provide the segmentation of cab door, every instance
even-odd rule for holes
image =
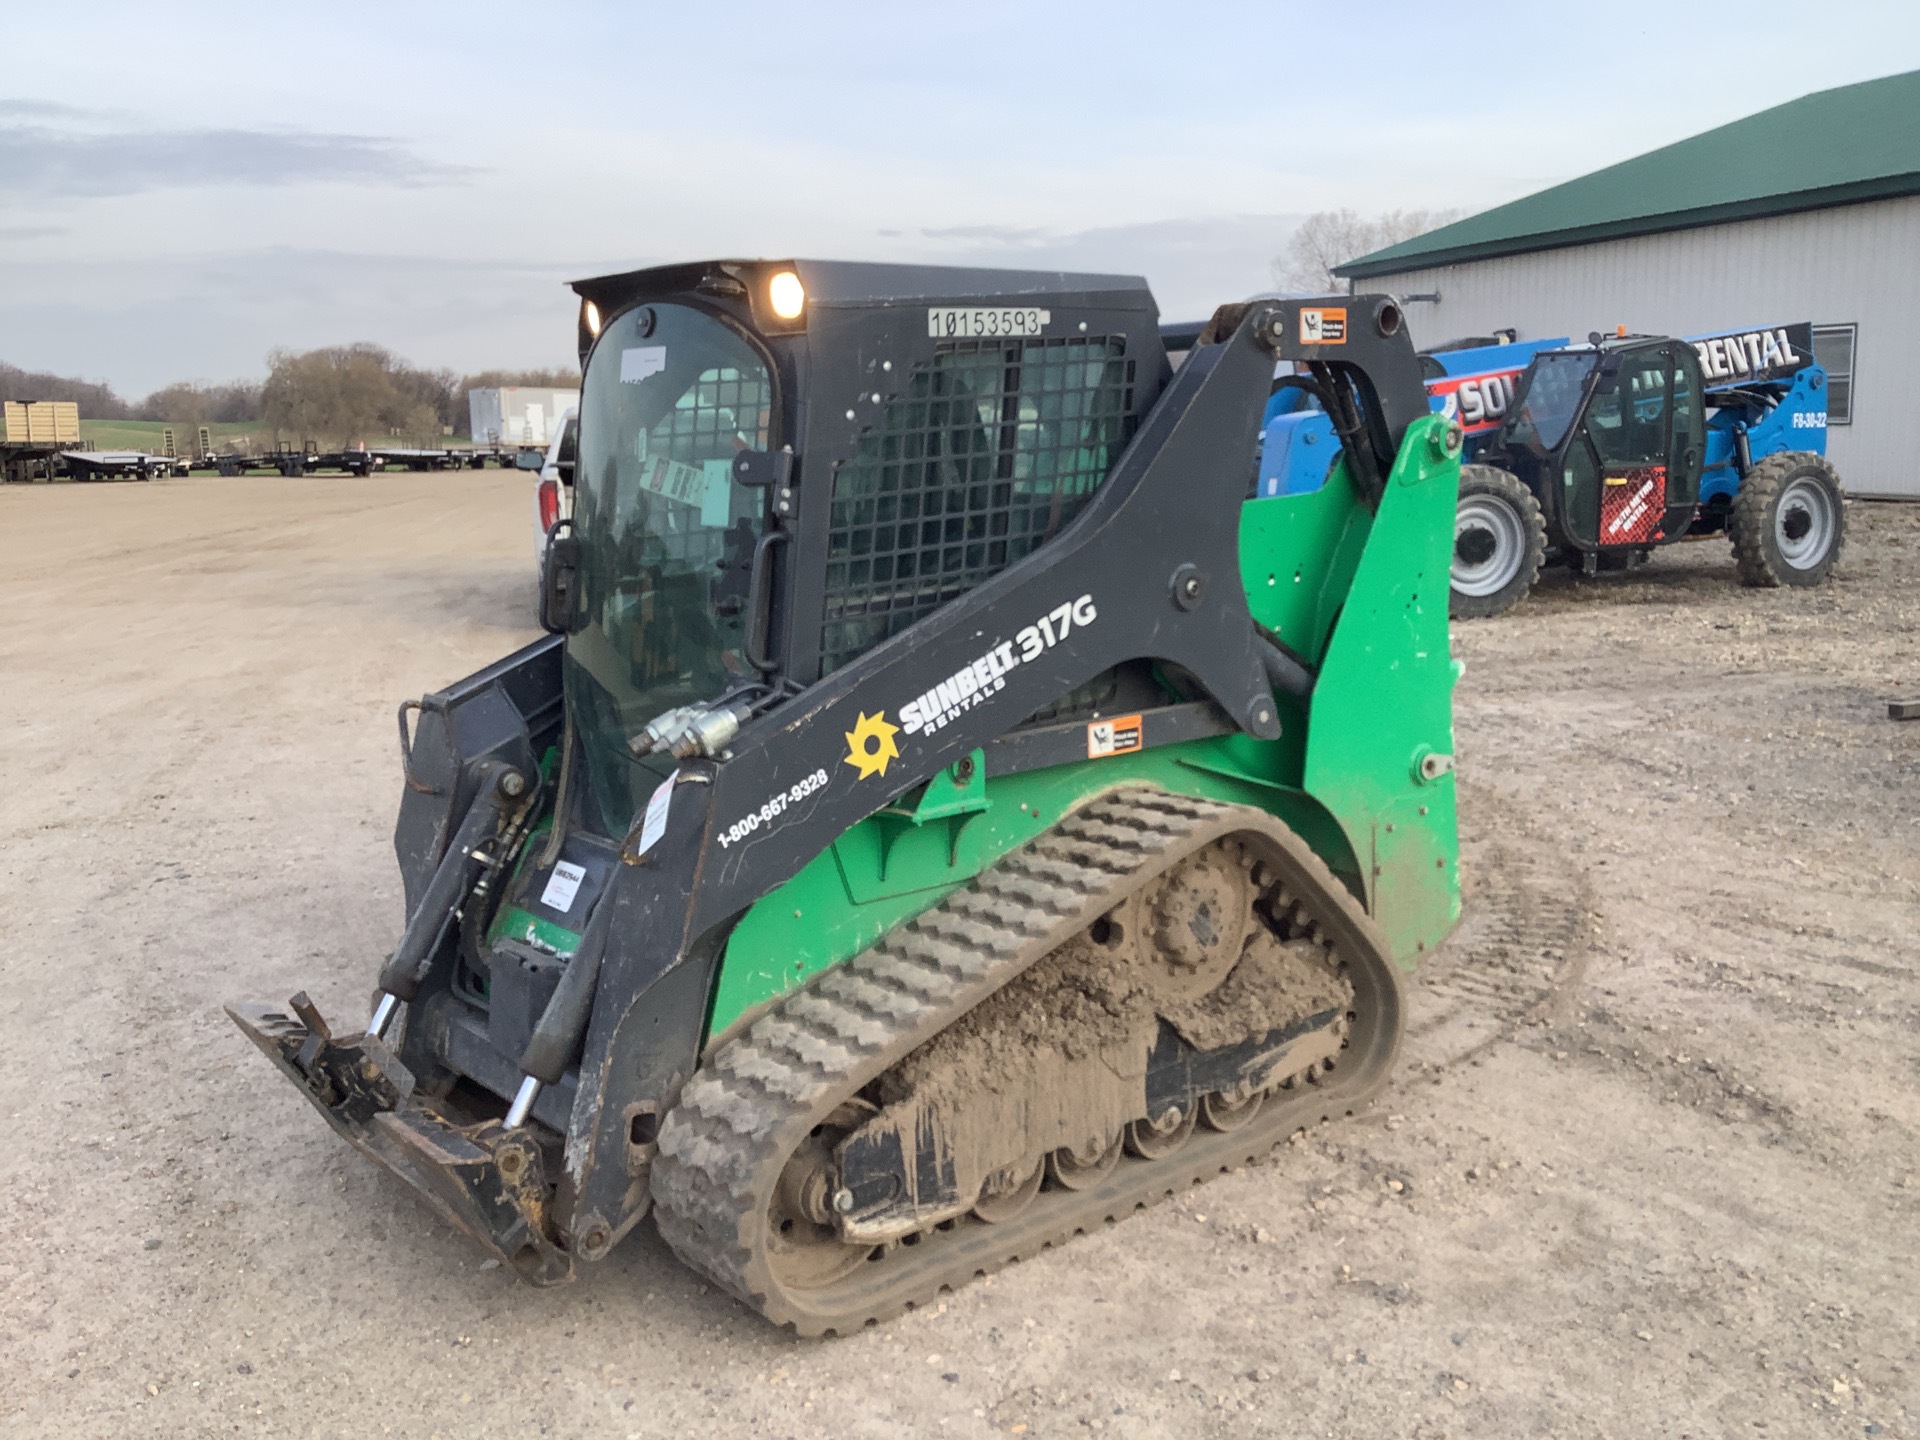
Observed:
[[[1696,507],[1705,438],[1698,359],[1684,343],[1663,342],[1610,353],[1602,360],[1586,409],[1561,458],[1566,530],[1578,546],[1593,549],[1649,546],[1685,532]]]
[[[1669,453],[1667,472],[1667,514],[1661,539],[1675,540],[1687,533],[1697,513],[1706,444],[1706,423],[1704,385],[1698,356],[1692,345],[1682,341],[1669,342],[1671,389]]]

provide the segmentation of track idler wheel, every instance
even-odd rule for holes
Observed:
[[[1126,1148],[1132,1154],[1144,1160],[1157,1160],[1173,1154],[1185,1145],[1193,1133],[1198,1115],[1198,1106],[1190,1106],[1183,1115],[1177,1108],[1171,1108],[1156,1119],[1142,1119],[1131,1122],[1126,1129]]]
[[[874,1247],[847,1244],[834,1224],[833,1203],[836,1189],[834,1149],[852,1128],[837,1114],[813,1129],[784,1167],[769,1204],[767,1250],[769,1267],[782,1284],[798,1292],[830,1287],[857,1271],[868,1259]]]
[[[1213,1092],[1201,1097],[1198,1107],[1201,1121],[1211,1130],[1220,1133],[1231,1133],[1244,1127],[1257,1117],[1266,1099],[1265,1091],[1255,1090],[1239,1098],[1233,1098],[1221,1092]]]
[[[990,1224],[1004,1223],[1025,1211],[1039,1193],[1046,1175],[1047,1167],[1044,1157],[1034,1162],[1024,1177],[1009,1171],[1002,1171],[989,1178],[984,1191],[971,1212],[975,1218]]]
[[[1121,1136],[1114,1136],[1111,1140],[1101,1143],[1092,1143],[1081,1149],[1059,1148],[1047,1157],[1048,1176],[1058,1188],[1075,1191],[1091,1189],[1113,1171],[1120,1161],[1123,1147]]]

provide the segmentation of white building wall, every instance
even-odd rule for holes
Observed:
[[[1356,290],[1409,295],[1439,291],[1440,302],[1406,306],[1416,345],[1516,326],[1523,340],[1566,334],[1578,341],[1594,330],[1682,335],[1793,321],[1858,325],[1851,424],[1829,429],[1828,452],[1851,494],[1920,496],[1920,473],[1908,409],[1906,364],[1920,330],[1920,196],[1903,198],[1411,271],[1355,282]]]

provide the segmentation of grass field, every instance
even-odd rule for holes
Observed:
[[[156,454],[163,453],[163,431],[173,428],[176,454],[192,453],[197,447],[196,427],[181,422],[169,426],[166,422],[125,420],[81,420],[80,425],[81,438],[101,450],[138,450]],[[256,450],[272,439],[253,422],[209,425],[215,449],[224,448],[230,442],[242,450]]]
[[[81,439],[99,450],[136,450],[156,454],[164,453],[164,430],[172,428],[176,455],[197,455],[197,426],[182,422],[83,419],[80,423]],[[276,433],[256,421],[209,425],[214,450],[258,454],[273,450]],[[462,448],[470,443],[464,435],[439,440],[433,444]],[[418,442],[394,439],[386,443],[401,446]],[[297,444],[299,437],[282,437]]]

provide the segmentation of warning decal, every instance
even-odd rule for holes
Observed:
[[[1344,344],[1347,325],[1347,310],[1343,308],[1306,308],[1299,311],[1300,327],[1299,339],[1301,344]]]
[[[1087,754],[1090,759],[1107,757],[1139,750],[1143,742],[1142,717],[1137,714],[1090,722],[1087,727]]]
[[[1629,468],[1605,475],[1600,505],[1600,545],[1647,543],[1660,537],[1666,506],[1666,466],[1656,464]]]

